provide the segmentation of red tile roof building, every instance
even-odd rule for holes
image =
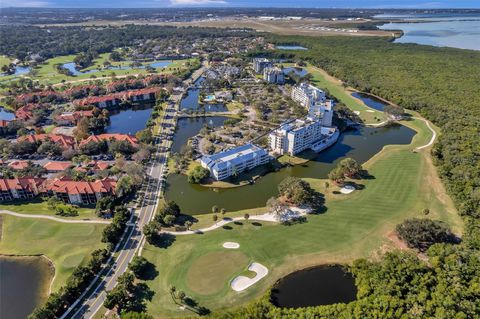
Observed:
[[[57,179],[45,181],[43,189],[47,194],[55,196],[67,203],[83,205],[93,204],[103,197],[115,195],[116,181],[108,178],[92,182],[82,181],[75,181],[65,178],[61,179]]]
[[[18,137],[18,141],[27,141],[31,143],[44,142],[42,141],[49,140],[59,145],[64,149],[74,149],[75,147],[75,140],[73,137],[61,134],[35,134],[33,135],[26,135],[19,138]]]
[[[80,142],[80,147],[87,144],[91,142],[95,142],[97,143],[103,141],[110,141],[114,140],[119,141],[126,141],[130,143],[133,147],[138,147],[138,141],[136,137],[131,135],[123,134],[101,134],[97,135],[92,135],[90,136],[86,139]]]
[[[48,173],[57,173],[66,170],[71,167],[73,166],[72,162],[66,161],[51,161],[47,163],[42,166],[47,170]]]
[[[82,111],[66,112],[59,115],[55,118],[56,122],[61,125],[76,125],[79,120],[84,117],[89,117],[87,118],[93,117],[93,111],[89,110],[85,111]]]
[[[151,101],[155,101],[155,94],[162,89],[158,87],[153,87],[149,88],[146,88],[115,93],[113,93],[103,96],[93,96],[81,99],[74,100],[73,103],[78,106],[82,106],[93,105],[99,108],[107,108],[119,105],[123,100],[132,102]]]
[[[15,113],[15,117],[18,119],[26,121],[31,119],[32,117],[33,119],[33,109],[37,107],[39,105],[37,104],[27,104],[27,105],[20,107]]]
[[[26,168],[29,166],[29,162],[25,160],[15,160],[11,162],[6,165],[12,169],[17,170],[21,170]]]
[[[19,95],[15,98],[15,101],[20,104],[37,103],[41,98],[46,97],[53,97],[58,98],[62,96],[58,93],[59,92],[48,90],[45,91],[33,92],[32,92]]]
[[[41,185],[46,180],[41,178],[37,178],[23,177],[25,178],[5,179],[0,179],[0,201],[8,201],[16,199],[25,199],[32,198],[38,195],[41,190]]]

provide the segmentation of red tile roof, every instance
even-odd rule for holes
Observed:
[[[43,97],[52,95],[59,96],[59,93],[55,92],[57,91],[46,90],[45,91],[33,92],[23,94],[19,95],[15,98],[15,101],[19,103],[29,103],[34,98]]]
[[[29,162],[25,160],[15,160],[11,162],[10,162],[7,166],[15,170],[20,170],[25,168],[29,166]]]
[[[89,136],[86,140],[81,141],[80,146],[82,146],[89,143],[90,142],[94,142],[107,141],[114,140],[121,141],[125,141],[129,142],[132,146],[137,147],[138,145],[138,141],[136,137],[131,135],[123,134],[101,134],[97,135],[93,135]]]
[[[47,139],[48,139],[57,144],[60,144],[61,147],[65,149],[71,149],[75,148],[75,140],[73,137],[61,134],[36,134],[32,135],[26,135],[19,138],[18,137],[18,141],[25,141],[25,140],[31,143],[41,142]]]
[[[15,117],[17,118],[25,121],[31,119],[33,116],[33,112],[32,114],[33,109],[37,107],[39,105],[37,104],[27,104],[27,105],[20,107],[15,113]]]
[[[0,120],[0,127],[5,128],[3,127],[7,127],[10,122],[11,121],[5,120]]]
[[[69,112],[63,113],[57,116],[55,119],[59,121],[67,121],[75,124],[80,118],[85,117],[93,117],[93,111],[89,110],[85,111],[79,111]]]
[[[42,166],[48,171],[62,171],[67,169],[71,167],[72,166],[72,162],[66,161],[51,161],[47,163]]]
[[[80,106],[95,104],[108,101],[112,101],[116,99],[120,100],[127,99],[131,98],[131,97],[145,94],[156,93],[162,89],[158,87],[151,87],[147,88],[125,91],[116,93],[112,93],[107,95],[101,96],[93,96],[81,99],[74,100],[73,103]]]
[[[116,186],[116,181],[108,178],[92,182],[80,181],[75,181],[63,178],[63,179],[47,180],[44,184],[44,189],[47,191],[51,191],[55,193],[66,193],[71,195],[84,194],[107,193],[114,194]]]
[[[25,178],[5,179],[0,179],[0,190],[2,191],[17,190],[25,190],[33,192],[37,190],[40,185],[46,180],[42,178],[37,178],[23,177]]]

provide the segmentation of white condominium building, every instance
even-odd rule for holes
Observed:
[[[202,167],[207,168],[216,180],[222,180],[247,170],[253,169],[254,167],[268,163],[271,159],[266,150],[250,143],[245,145],[234,148],[211,155],[203,156],[200,160]]]
[[[261,74],[265,68],[273,67],[273,63],[269,60],[265,58],[255,58],[253,59],[254,69],[257,74]]]
[[[263,70],[263,78],[266,82],[276,84],[283,84],[285,80],[284,74],[283,70],[277,67],[268,67]]]
[[[317,152],[335,143],[338,138],[339,132],[334,128],[326,127],[322,126],[321,120],[313,117],[308,117],[304,120],[297,119],[294,121],[283,125],[269,134],[269,142],[271,150],[275,153],[280,154],[285,154],[294,155],[311,148]],[[322,145],[322,147],[317,146]]]
[[[325,100],[327,101],[317,104],[311,105],[309,108],[309,116],[312,117],[320,119],[321,121],[322,126],[330,127],[332,126],[333,114],[334,104],[333,100]]]
[[[291,97],[294,101],[298,102],[303,106],[309,109],[311,105],[319,104],[325,101],[326,97],[325,92],[319,89],[312,85],[305,83],[301,83],[293,88],[291,93]]]

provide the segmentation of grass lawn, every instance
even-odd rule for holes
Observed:
[[[0,55],[0,67],[4,65],[9,65],[13,60],[7,57],[8,56]]]
[[[112,70],[108,69],[92,73],[73,76],[69,76],[58,73],[55,67],[56,64],[62,64],[72,62],[76,55],[68,55],[66,56],[61,56],[50,59],[44,63],[35,68],[35,73],[31,78],[39,81],[44,84],[55,84],[60,83],[63,81],[75,81],[85,79],[97,79],[110,78],[112,73],[114,72],[116,76],[134,75],[141,74],[147,74],[148,72],[144,69],[129,69],[125,70],[115,69]],[[175,60],[168,66],[164,68],[156,68],[157,72],[166,73],[171,73],[182,68],[187,68],[186,63],[188,61],[192,61],[195,59],[191,59],[187,60]],[[107,60],[109,53],[99,55],[101,56],[93,62],[93,65],[82,71],[96,69],[103,66],[103,62]],[[130,63],[123,61],[125,62],[112,62],[112,66],[127,65]],[[9,76],[5,77],[2,77],[2,80],[6,80],[14,78],[16,76]]]
[[[98,219],[93,208],[86,208],[82,207],[78,208],[78,216],[72,217],[64,217],[56,215],[55,216],[55,212],[47,207],[47,202],[40,199],[35,199],[28,201],[8,202],[8,204],[1,204],[0,209],[13,211],[14,212],[25,214],[40,215],[48,215],[68,219]]]
[[[35,219],[19,218],[7,215],[3,215],[2,236],[0,243],[0,254],[33,255],[44,255],[53,261],[55,268],[55,277],[52,286],[52,291],[58,290],[66,281],[76,266],[85,262],[92,251],[105,246],[101,241],[101,232],[105,225],[81,224],[66,224],[57,222]]]
[[[255,226],[253,221],[244,222],[199,235],[177,236],[173,244],[167,249],[148,246],[144,249],[144,256],[156,266],[161,275],[147,283],[156,293],[148,305],[149,313],[159,317],[186,315],[172,301],[168,293],[168,287],[173,285],[195,299],[201,305],[213,310],[240,305],[260,296],[279,278],[295,270],[323,263],[348,263],[357,258],[375,258],[383,251],[395,248],[387,236],[398,223],[409,217],[422,216],[421,209],[430,208],[429,218],[444,220],[451,224],[455,232],[462,233],[462,224],[432,165],[428,149],[413,153],[414,148],[429,141],[432,134],[421,119],[403,122],[418,132],[410,145],[392,145],[386,147],[364,165],[374,178],[356,181],[365,187],[348,195],[326,196],[326,213],[308,216],[308,222],[291,226],[285,226],[262,222]],[[238,242],[241,248],[236,251],[243,253],[250,261],[259,262],[269,268],[269,275],[242,293],[235,292],[229,288],[229,280],[244,271],[248,263],[238,263],[238,268],[232,268],[230,258],[217,258],[227,250],[221,246],[224,241]],[[324,180],[306,179],[315,188],[325,192]],[[199,222],[206,226],[213,224],[211,215],[199,217]],[[217,286],[219,277],[224,278],[223,288]],[[226,217],[233,217],[242,213],[229,212]],[[327,192],[333,192],[336,188],[330,187]],[[214,282],[213,287],[204,284]],[[191,276],[197,276],[196,282]]]

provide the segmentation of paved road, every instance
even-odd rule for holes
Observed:
[[[54,216],[37,214],[23,214],[10,211],[6,210],[0,210],[0,214],[11,215],[17,217],[24,218],[45,219],[63,223],[80,223],[101,224],[109,224],[112,222],[108,220],[104,220],[76,219],[69,219],[59,218]]]
[[[143,245],[144,241],[142,230],[143,226],[149,222],[154,216],[162,190],[162,186],[161,177],[166,167],[168,151],[171,141],[156,137],[156,153],[152,155],[151,165],[147,169],[148,178],[146,184],[144,199],[139,208],[136,209],[134,215],[137,221],[132,223],[127,230],[127,238],[112,266],[107,270],[105,276],[91,288],[87,290],[81,301],[71,307],[61,318],[72,318],[76,319],[85,318],[91,319],[101,309],[106,296],[106,292],[114,288],[117,282],[118,277],[126,271],[128,264]],[[164,115],[165,127],[175,125],[174,122],[175,109],[168,109]],[[162,125],[159,131],[159,135],[163,134],[165,129]]]

